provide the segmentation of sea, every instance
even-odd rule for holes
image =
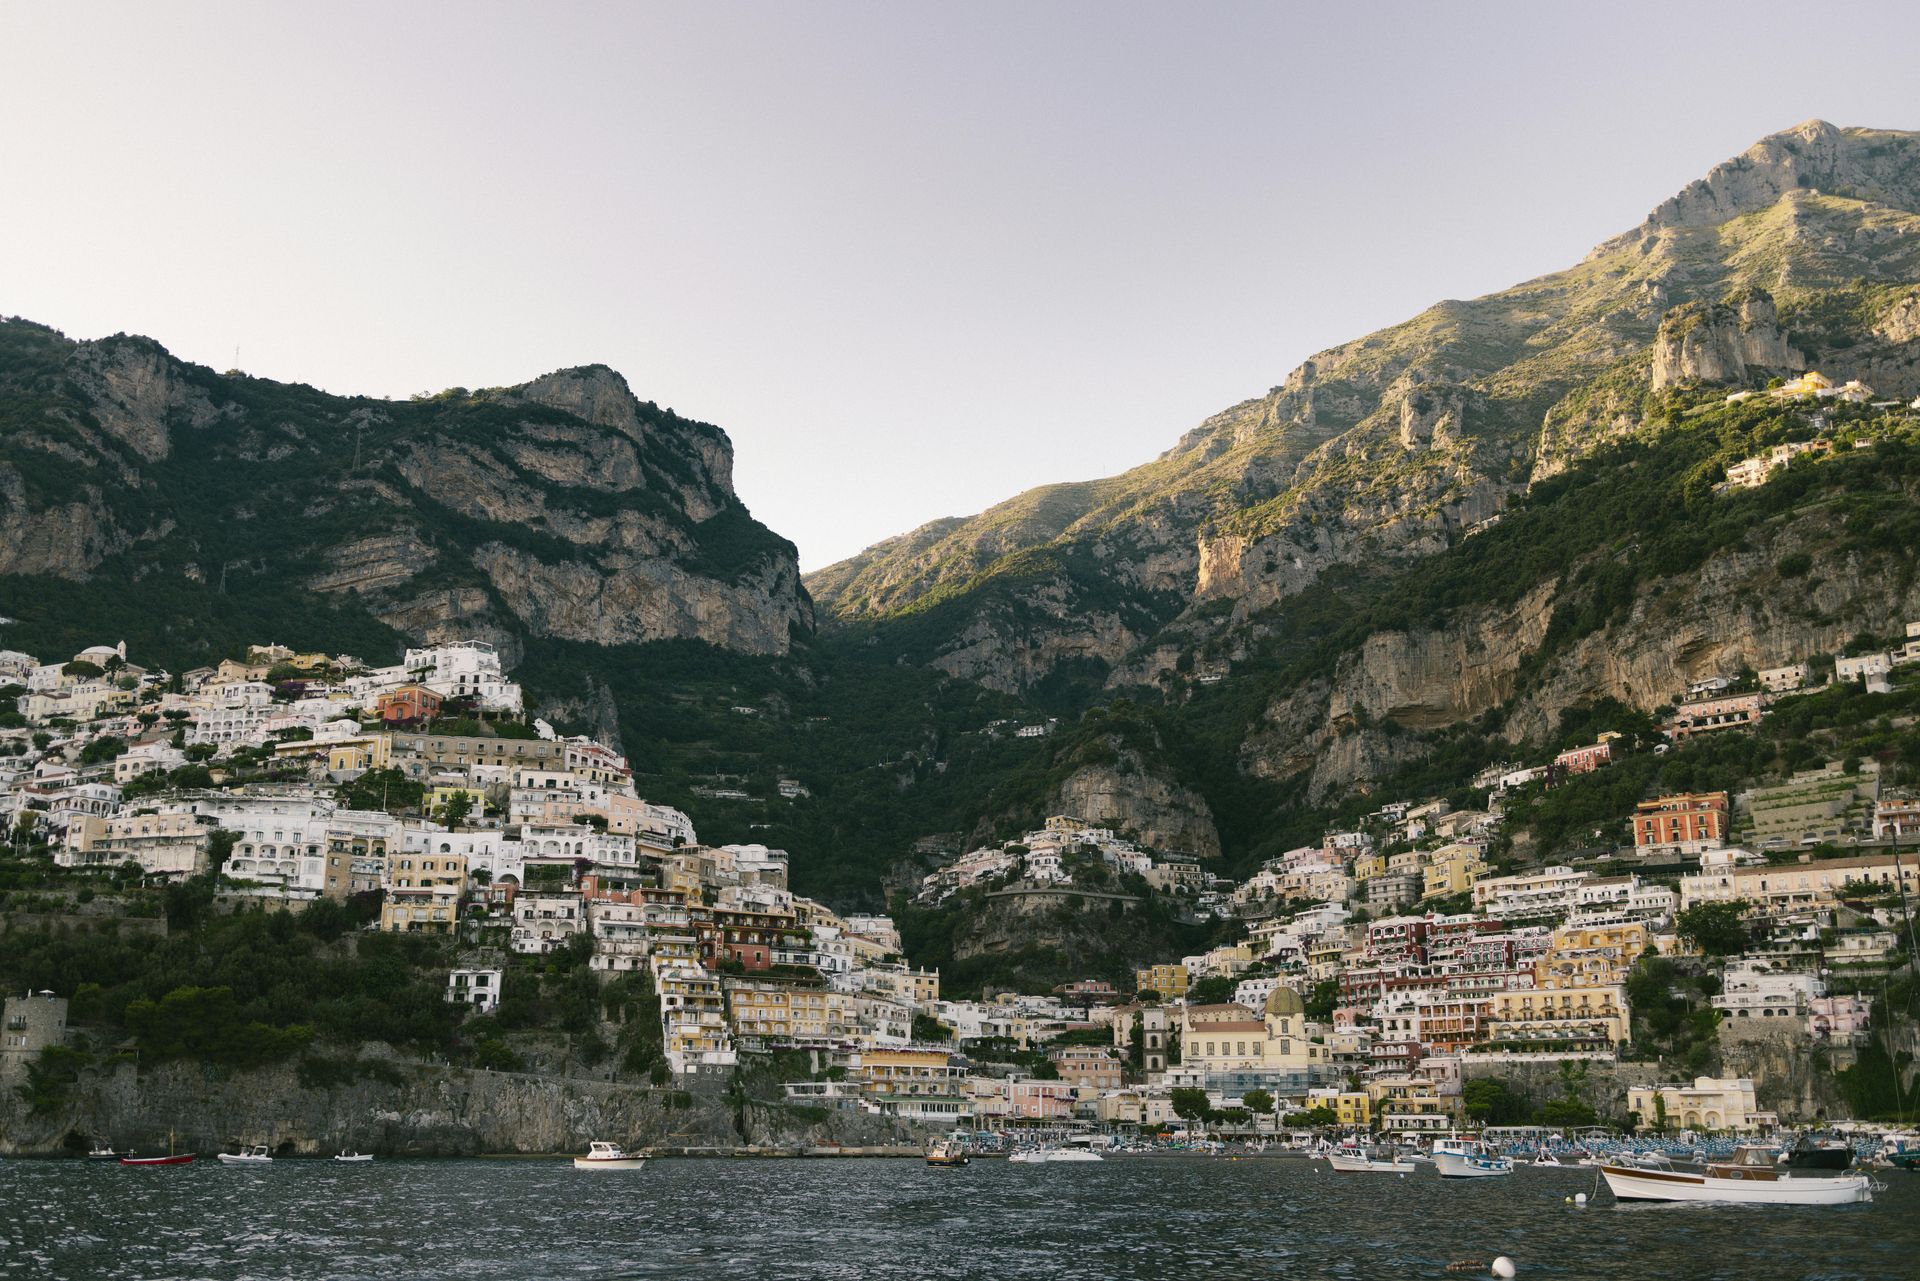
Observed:
[[[1909,1281],[1920,1276],[1920,1176],[1888,1171],[1874,1203],[1830,1209],[1615,1205],[1588,1169],[1519,1169],[1509,1178],[1444,1182],[1429,1166],[1409,1175],[1341,1175],[1300,1157],[1136,1156],[1096,1163],[1018,1165],[992,1159],[949,1170],[906,1159],[655,1159],[637,1171],[576,1171],[565,1159],[379,1160],[363,1165],[286,1158],[259,1168],[225,1167],[204,1157],[189,1167],[135,1168],[68,1160],[0,1160],[0,1278],[227,1279],[412,1279],[788,1278],[1115,1279],[1355,1278],[1485,1277],[1497,1256],[1512,1260],[1517,1277],[1620,1281]]]

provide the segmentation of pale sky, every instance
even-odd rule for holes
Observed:
[[[639,395],[724,427],[734,441],[740,494],[814,569],[935,517],[971,513],[1034,484],[1110,474],[1153,457],[1208,414],[1264,391],[1310,354],[1451,297],[1471,297],[1569,264],[1719,161],[1800,120],[1919,129],[1920,5],[1492,4],[761,3],[601,4],[0,3],[0,309],[85,337],[144,332],[190,360],[270,377],[371,396],[508,384],[563,366],[601,361],[622,371]]]

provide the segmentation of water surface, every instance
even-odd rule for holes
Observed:
[[[1521,1169],[1508,1179],[1442,1182],[1428,1167],[1411,1176],[1337,1175],[1301,1159],[1140,1158],[1094,1164],[1025,1166],[990,1160],[949,1171],[906,1160],[656,1160],[638,1172],[577,1172],[562,1161],[378,1161],[367,1165],[285,1160],[254,1170],[205,1162],[177,1169],[137,1169],[68,1161],[0,1161],[0,1278],[112,1278],[136,1281],[374,1278],[381,1280],[559,1278],[906,1278],[1106,1281],[1441,1277],[1450,1261],[1512,1256],[1521,1276],[1623,1281],[1903,1281],[1920,1276],[1920,1176],[1891,1173],[1875,1204],[1829,1209],[1615,1206],[1604,1193],[1584,1210],[1565,1205],[1566,1196],[1593,1189],[1593,1171]]]

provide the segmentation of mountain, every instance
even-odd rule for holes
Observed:
[[[39,636],[58,625],[143,635],[149,658],[167,662],[238,643],[278,636],[387,650],[400,635],[421,640],[481,635],[517,651],[530,636],[608,645],[691,637],[738,653],[779,654],[814,623],[792,545],[754,521],[732,489],[732,449],[723,431],[638,400],[618,374],[600,365],[558,371],[517,387],[452,391],[404,402],[341,396],[180,362],[152,340],[124,335],[83,343],[23,320],[0,321],[0,602]]]
[[[1857,378],[1905,399],[1920,389],[1920,135],[1809,122],[1763,140],[1657,207],[1639,226],[1600,245],[1576,266],[1470,302],[1446,301],[1401,324],[1314,355],[1269,392],[1210,417],[1154,462],[1112,478],[1031,490],[972,518],[937,521],[809,576],[807,586],[832,625],[886,634],[904,657],[1005,690],[1046,693],[1050,686],[1174,688],[1191,664],[1227,661],[1245,648],[1238,632],[1336,567],[1402,564],[1443,550],[1542,480],[1634,428],[1650,392],[1701,379],[1747,385],[1814,364],[1836,379]]]

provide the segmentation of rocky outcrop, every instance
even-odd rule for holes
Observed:
[[[1179,784],[1162,770],[1150,769],[1137,752],[1121,748],[1110,763],[1081,768],[1064,779],[1051,801],[1051,811],[1080,817],[1090,824],[1126,833],[1157,852],[1213,859],[1220,855],[1220,841],[1208,803],[1196,792]]]
[[[1755,288],[1733,302],[1722,304],[1692,303],[1672,310],[1662,321],[1654,342],[1651,381],[1654,391],[1687,383],[1712,383],[1741,386],[1765,377],[1798,373],[1806,368],[1805,358],[1790,346],[1780,328],[1772,296]]]
[[[0,457],[0,574],[50,574],[74,579],[179,572],[222,593],[236,564],[357,606],[419,640],[478,635],[509,645],[530,636],[609,644],[690,638],[751,654],[779,654],[814,621],[792,546],[753,520],[733,491],[731,447],[721,431],[636,399],[620,375],[599,365],[559,371],[515,388],[447,392],[402,403],[355,400],[186,365],[146,338],[77,342],[26,321],[0,321],[0,391],[12,429],[3,444],[20,462]],[[137,561],[124,553],[150,543]]]
[[[284,1156],[325,1156],[350,1147],[383,1155],[468,1156],[492,1153],[579,1153],[593,1140],[678,1149],[795,1149],[815,1146],[916,1143],[921,1136],[913,1126],[859,1113],[801,1111],[784,1106],[777,1097],[736,1103],[721,1081],[689,1081],[685,1088],[653,1088],[580,1078],[468,1070],[387,1058],[375,1053],[341,1082],[326,1087],[303,1083],[296,1067],[214,1075],[195,1065],[171,1064],[140,1073],[130,1064],[105,1075],[90,1075],[73,1087],[63,1107],[33,1115],[15,1097],[0,1098],[0,1154],[59,1154],[72,1134],[150,1153],[167,1151],[170,1131],[179,1150],[206,1153],[263,1143]]]
[[[1857,634],[1898,634],[1906,620],[1920,616],[1920,581],[1900,586],[1856,553],[1830,551],[1833,515],[1813,508],[1710,558],[1698,571],[1656,583],[1638,594],[1627,616],[1568,645],[1545,664],[1528,669],[1562,600],[1558,583],[1544,583],[1511,606],[1464,609],[1432,630],[1376,633],[1340,661],[1333,676],[1301,685],[1269,703],[1260,731],[1246,739],[1242,767],[1263,778],[1307,777],[1315,801],[1360,785],[1426,750],[1417,733],[1460,724],[1505,707],[1502,734],[1514,741],[1552,737],[1562,710],[1608,697],[1649,712],[1671,701],[1694,679],[1797,662],[1838,651]],[[1777,562],[1799,552],[1813,557],[1813,570],[1789,591],[1779,590]]]

